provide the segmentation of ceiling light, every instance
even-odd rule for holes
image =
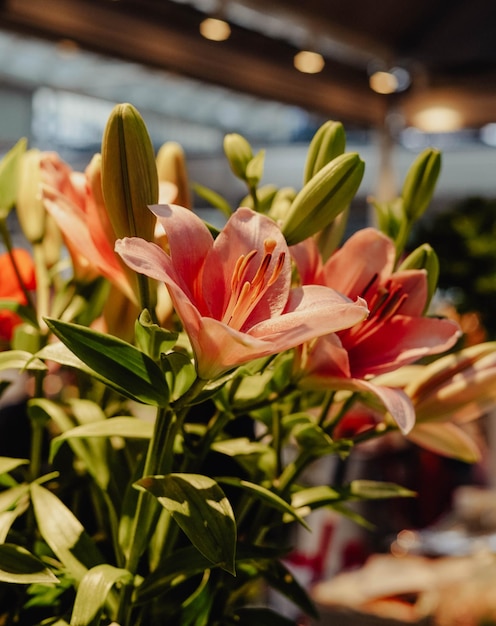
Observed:
[[[398,85],[398,81],[396,77],[391,72],[383,71],[376,71],[370,76],[369,80],[369,84],[372,90],[380,94],[390,94],[396,92]]]
[[[457,110],[447,106],[432,106],[419,111],[412,116],[412,121],[417,128],[425,132],[438,133],[458,131],[463,125],[462,115]]]
[[[312,51],[302,50],[294,56],[294,67],[301,72],[314,74],[315,73],[319,73],[324,68],[325,62],[321,54]]]
[[[205,38],[214,41],[223,41],[228,39],[231,33],[231,29],[228,23],[223,20],[214,18],[205,18],[200,25],[200,33]]]

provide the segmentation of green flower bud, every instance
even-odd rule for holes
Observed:
[[[20,226],[27,240],[32,244],[40,243],[43,239],[46,231],[47,214],[41,197],[40,188],[42,180],[40,164],[41,156],[41,152],[36,149],[31,149],[24,153],[20,161],[19,174],[19,185],[16,202],[16,211]]]
[[[245,181],[247,180],[247,166],[253,158],[253,155],[251,147],[248,141],[240,135],[235,133],[232,133],[225,136],[223,145],[226,156],[233,173],[239,178]]]
[[[287,215],[294,200],[297,194],[296,190],[290,187],[285,187],[278,190],[273,199],[268,215],[276,222],[281,223]]]
[[[156,161],[158,173],[158,178],[160,182],[170,182],[177,186],[177,196],[174,203],[187,208],[191,208],[191,200],[185,156],[182,146],[176,142],[171,141],[163,144],[157,154]]]
[[[439,261],[437,255],[432,247],[428,244],[422,244],[413,251],[399,266],[398,271],[413,269],[425,269],[427,273],[428,296],[424,310],[424,314],[428,308],[436,290],[439,276]]]
[[[339,122],[329,120],[320,127],[315,134],[309,146],[304,172],[304,182],[305,184],[321,169],[328,163],[338,156],[344,153],[346,142],[346,138],[343,125]]]
[[[139,113],[131,104],[118,104],[111,114],[106,126],[102,143],[102,190],[105,203],[116,237],[137,236],[149,240],[153,240],[155,217],[147,207],[158,202],[158,177],[154,150],[144,122]]]
[[[265,151],[261,150],[250,160],[246,167],[246,181],[250,187],[256,187],[260,182],[263,176],[264,171],[265,155]]]
[[[428,148],[421,153],[416,159],[410,168],[405,179],[402,191],[403,207],[404,214],[408,219],[411,222],[420,218],[427,208],[432,198],[440,171],[441,165],[441,152],[432,148]]]
[[[362,180],[364,169],[364,163],[356,153],[347,153],[337,157],[321,169],[303,188],[297,195],[293,202],[287,215],[282,221],[281,228],[289,245],[295,244],[320,231],[347,207],[356,193]]]
[[[5,155],[0,162],[0,219],[6,219],[16,201],[18,189],[20,168],[20,161],[26,149],[27,141],[23,138],[18,141]]]

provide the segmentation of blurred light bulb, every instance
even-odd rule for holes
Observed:
[[[370,76],[369,81],[370,88],[377,93],[382,94],[390,94],[396,92],[398,88],[398,80],[394,74],[390,72],[384,71],[376,71]]]
[[[212,18],[207,18],[202,21],[199,28],[202,36],[207,39],[214,41],[223,41],[229,38],[231,31],[229,24],[223,20]]]
[[[294,65],[297,70],[304,73],[319,73],[324,68],[325,62],[321,54],[312,51],[302,50],[294,56]]]
[[[412,121],[416,127],[425,132],[441,133],[446,132],[452,132],[460,129],[463,125],[463,121],[462,116],[459,111],[447,106],[432,106],[419,111],[412,116]]]

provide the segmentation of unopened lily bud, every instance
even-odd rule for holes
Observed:
[[[328,163],[338,156],[344,153],[346,142],[346,138],[343,125],[339,122],[329,120],[320,127],[315,134],[310,143],[304,170],[304,182],[305,184],[321,169]]]
[[[364,170],[364,163],[356,153],[347,153],[337,157],[321,169],[302,189],[297,195],[292,203],[287,216],[282,221],[281,229],[289,245],[293,245],[320,231],[332,221],[348,206],[358,189],[362,179]]]
[[[174,184],[177,188],[177,194],[174,203],[187,208],[191,208],[191,199],[186,162],[184,151],[181,145],[177,142],[169,141],[162,145],[157,154],[156,160],[159,182],[169,182]]]
[[[402,191],[403,208],[405,216],[411,222],[420,218],[427,208],[432,198],[440,171],[441,165],[441,155],[440,151],[432,148],[428,148],[421,153],[416,159],[410,168],[405,179]]]
[[[285,187],[278,190],[273,199],[268,215],[276,222],[281,223],[287,215],[294,200],[297,194],[296,190],[290,187]]]
[[[16,143],[5,155],[0,161],[0,219],[6,219],[17,199],[21,159],[26,150],[27,142],[24,138]]]
[[[153,146],[144,122],[138,111],[130,104],[118,104],[111,114],[106,126],[102,143],[102,187],[104,200],[116,237],[136,236],[152,241],[156,219],[147,206],[158,203],[158,177]]]
[[[437,255],[432,247],[428,244],[422,244],[411,253],[401,264],[398,269],[399,271],[411,269],[425,269],[427,273],[428,295],[425,307],[424,312],[427,310],[437,287],[439,275],[439,261]]]
[[[42,173],[40,164],[42,155],[40,151],[36,149],[31,149],[24,153],[20,161],[19,174],[19,185],[16,202],[16,211],[20,226],[27,240],[32,244],[40,243],[45,235],[47,215],[43,202],[41,192]]]
[[[224,150],[230,166],[234,174],[239,178],[245,181],[247,180],[247,166],[253,158],[253,154],[252,149],[248,141],[242,136],[236,133],[226,134],[223,142]]]

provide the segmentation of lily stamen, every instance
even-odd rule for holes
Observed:
[[[267,238],[264,242],[264,255],[254,276],[250,281],[245,278],[249,266],[258,251],[253,250],[245,256],[240,256],[236,263],[231,282],[232,293],[222,319],[226,323],[233,328],[239,330],[246,321],[269,287],[274,284],[281,272],[284,264],[285,254],[281,253],[271,274],[267,279],[268,272],[273,256],[273,252],[276,246],[276,241]]]

